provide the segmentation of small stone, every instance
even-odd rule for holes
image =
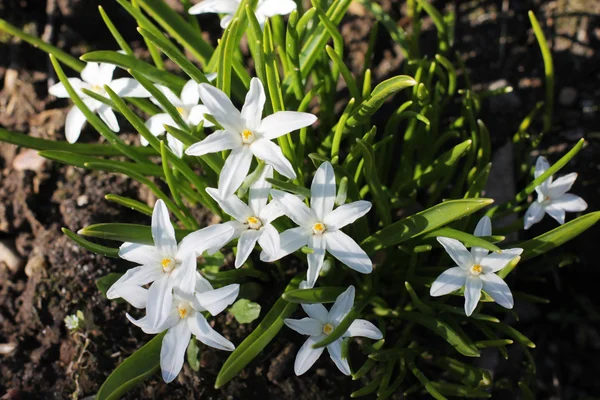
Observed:
[[[43,270],[45,269],[44,264],[45,262],[43,257],[39,255],[35,255],[29,259],[25,267],[25,274],[29,277],[40,275]]]
[[[40,171],[43,169],[46,159],[38,154],[37,150],[29,149],[20,152],[14,159],[12,165],[15,170],[23,171],[27,170],[36,171]]]
[[[560,91],[559,98],[559,103],[564,106],[569,106],[573,105],[576,99],[578,94],[576,89],[572,87],[565,87]]]
[[[88,204],[89,202],[89,197],[86,195],[82,195],[77,198],[77,205],[80,207],[82,207]]]
[[[0,343],[0,354],[3,355],[7,355],[13,352],[17,347],[18,346],[14,343]]]
[[[23,267],[24,263],[23,259],[16,251],[12,242],[8,240],[0,240],[0,263],[4,263],[12,273],[16,273]]]

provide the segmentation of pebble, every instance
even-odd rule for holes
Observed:
[[[39,255],[35,255],[29,259],[25,267],[25,273],[28,277],[32,277],[39,274],[45,269],[44,266],[44,259],[43,257]]]
[[[15,170],[23,171],[27,170],[36,171],[40,171],[43,169],[46,159],[40,156],[37,150],[29,149],[20,152],[14,159],[12,165]]]
[[[89,202],[89,197],[86,195],[82,195],[77,198],[77,205],[80,207],[82,207],[88,204]]]
[[[17,347],[18,346],[14,343],[0,343],[0,354],[3,355],[7,355],[13,352]]]
[[[4,263],[13,274],[18,272],[22,268],[24,264],[24,260],[15,250],[13,242],[9,240],[0,240],[0,263]]]
[[[578,94],[576,89],[572,87],[565,87],[560,91],[559,98],[559,103],[564,106],[569,106],[573,105],[576,99]]]

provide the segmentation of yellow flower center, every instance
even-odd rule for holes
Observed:
[[[262,223],[260,219],[256,217],[252,216],[247,219],[247,222],[250,229],[254,229],[257,230],[261,228],[262,227]]]
[[[176,109],[180,115],[183,115],[185,111],[183,107],[176,107]]]
[[[326,226],[321,222],[317,222],[313,225],[312,230],[313,228],[313,233],[319,235],[323,233],[326,229]]]
[[[326,335],[328,335],[332,333],[334,329],[333,325],[329,323],[328,323],[323,326],[323,333]]]
[[[92,86],[91,84],[90,90],[91,90],[96,93],[101,94],[105,93],[104,92],[104,89],[102,85],[97,84],[93,84]]]
[[[244,143],[252,143],[254,140],[254,136],[253,132],[247,129],[245,129],[241,134],[243,142]]]
[[[161,261],[161,265],[163,269],[164,272],[170,272],[174,269],[175,265],[175,261],[171,258],[163,258]]]
[[[470,271],[472,275],[477,275],[481,274],[483,270],[481,265],[477,264],[471,267]]]
[[[180,305],[178,306],[178,310],[180,318],[181,319],[183,319],[187,317],[188,311],[188,307],[187,307],[184,305]]]

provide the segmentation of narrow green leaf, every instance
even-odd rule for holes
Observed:
[[[99,11],[104,22],[107,27],[115,40],[121,49],[128,55],[133,55],[133,51],[126,41],[122,36],[111,20],[104,10],[103,6],[98,6]]]
[[[341,293],[348,289],[344,287],[319,287],[317,288],[292,290],[283,294],[282,298],[289,302],[303,304],[330,303],[333,303]]]
[[[78,231],[80,235],[124,242],[129,242],[152,245],[153,243],[152,235],[150,226],[134,224],[120,223],[101,223],[87,226]],[[182,240],[187,235],[193,231],[189,230],[175,229],[176,236],[178,241]]]
[[[491,394],[481,390],[460,385],[444,382],[431,382],[431,384],[437,391],[443,395],[464,398],[490,398]]]
[[[120,161],[110,160],[84,155],[73,153],[66,151],[59,151],[49,150],[37,152],[39,155],[45,158],[62,163],[79,167],[86,168],[85,164],[94,161],[117,167],[126,168],[146,176],[156,176],[160,177],[164,176],[162,168],[154,164],[143,164]]]
[[[117,258],[120,256],[118,255],[119,249],[117,248],[112,248],[104,246],[94,243],[82,238],[66,228],[61,228],[62,232],[74,242],[80,246],[96,254],[97,254],[113,258]]]
[[[198,346],[196,338],[192,335],[191,339],[186,351],[186,357],[191,369],[197,372],[199,371],[201,364],[198,356],[200,350]]]
[[[448,227],[442,227],[428,233],[422,236],[423,239],[429,238],[442,237],[446,237],[458,240],[462,242],[466,245],[470,247],[477,246],[493,252],[501,252],[501,249],[489,241],[484,238],[475,236],[468,233],[459,231],[455,229]]]
[[[408,367],[416,378],[418,379],[430,395],[437,400],[447,400],[436,388],[432,383],[417,367],[414,359],[408,359],[407,361]]]
[[[544,63],[546,97],[545,104],[546,111],[543,122],[543,133],[548,133],[552,126],[552,120],[554,101],[554,77],[553,58],[549,46],[537,19],[532,11],[529,11],[528,14],[535,36],[541,51]]]
[[[273,187],[288,191],[295,194],[303,196],[306,198],[310,198],[311,194],[310,189],[302,186],[296,185],[292,183],[283,181],[278,179],[270,178],[265,179],[274,186]]]
[[[120,205],[124,206],[141,213],[152,217],[153,209],[146,204],[145,204],[136,200],[116,195],[112,194],[105,195],[105,200],[112,201]]]

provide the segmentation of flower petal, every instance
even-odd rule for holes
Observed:
[[[68,98],[70,97],[66,89],[66,88],[62,82],[58,82],[49,88],[48,91],[49,94],[59,98]],[[81,89],[84,84],[79,78],[68,78],[68,82],[73,88],[76,92],[81,93]]]
[[[256,130],[259,126],[262,118],[262,114],[266,98],[263,85],[259,78],[254,77],[251,81],[249,90],[246,96],[244,105],[241,112],[241,116],[245,123],[246,128],[252,131]]]
[[[213,188],[207,188],[206,191],[219,205],[223,210],[227,214],[235,218],[238,222],[246,223],[248,218],[254,215],[253,210],[246,204],[235,195],[230,195],[225,197],[221,197],[217,189]]]
[[[284,155],[280,147],[276,144],[266,139],[258,139],[250,145],[250,149],[257,159],[263,160],[267,164],[272,166],[279,173],[290,179],[296,178],[296,175],[291,164]]]
[[[120,128],[114,111],[110,107],[106,105],[102,105],[102,106],[98,108],[97,112],[100,117],[113,132],[119,132]]]
[[[299,129],[312,125],[318,118],[314,115],[309,113],[288,111],[279,111],[263,119],[257,129],[263,138],[271,140],[279,137]]]
[[[239,294],[240,286],[239,284],[231,284],[221,288],[200,293],[195,293],[195,304],[201,307],[200,311],[207,310],[211,315],[215,316],[222,312],[224,309],[235,301]]]
[[[338,323],[342,321],[347,314],[349,313],[353,306],[355,298],[355,290],[354,286],[349,286],[346,290],[337,297],[335,302],[331,308],[328,315],[328,320],[334,322]]]
[[[198,312],[193,316],[188,317],[188,323],[191,330],[198,340],[199,340],[206,345],[221,350],[228,351],[232,351],[236,348],[232,343],[217,332],[210,326],[205,318],[201,313]]]
[[[204,123],[203,127],[214,127],[214,124],[204,117],[205,113],[211,115],[207,107],[203,105],[195,105],[190,109],[187,121],[189,125],[194,127],[198,125],[203,121]],[[211,136],[215,134],[213,133]],[[239,139],[239,135],[238,136]]]
[[[80,135],[84,125],[86,122],[86,118],[82,111],[76,106],[73,106],[68,113],[66,118],[65,125],[65,134],[66,138],[69,143],[75,143],[78,139]]]
[[[334,171],[332,165],[328,162],[323,162],[316,171],[311,184],[311,196],[310,200],[311,208],[315,213],[318,220],[323,222],[324,219],[333,209],[336,196],[336,184]]]
[[[308,288],[313,288],[318,278],[323,265],[326,244],[325,239],[322,235],[311,235],[308,239],[308,245],[313,251],[313,253],[307,255],[308,267],[307,276],[307,280]]]
[[[536,179],[544,173],[550,168],[550,165],[546,158],[540,155],[536,161],[536,163],[534,175]]]
[[[158,136],[164,133],[165,129],[164,125],[175,126],[177,125],[170,115],[165,113],[161,113],[153,116],[148,119],[145,123],[145,125],[154,136]]]
[[[345,336],[356,337],[366,337],[375,340],[379,340],[383,338],[382,332],[372,323],[366,320],[362,319],[355,319],[352,323],[345,334]]]
[[[328,231],[338,230],[352,223],[366,214],[370,210],[372,205],[369,201],[360,200],[360,201],[353,202],[348,204],[344,204],[327,214],[325,216],[323,220]]]
[[[540,203],[536,201],[533,201],[527,210],[524,217],[524,228],[525,230],[529,229],[532,225],[541,221],[545,213],[544,209]]]
[[[196,294],[201,293],[202,293],[214,290],[212,286],[209,281],[205,278],[198,272],[196,270],[196,277],[195,290]]]
[[[184,144],[180,141],[171,135],[167,133],[166,137],[169,149],[179,158],[182,158],[184,153]]]
[[[268,262],[272,262],[280,259],[308,244],[308,239],[312,234],[312,232],[308,232],[305,228],[298,227],[289,229],[280,234],[280,247],[275,255],[270,255],[264,251],[260,254],[261,261]]]
[[[124,242],[119,249],[119,257],[131,262],[133,262],[139,265],[160,265],[162,258],[154,246],[127,242]]]
[[[290,328],[299,333],[304,335],[315,336],[319,336],[323,334],[323,323],[315,319],[305,317],[305,318],[299,320],[295,319],[284,319],[284,323]]]
[[[289,193],[274,189],[270,191],[273,199],[283,212],[298,225],[312,230],[312,225],[317,221],[317,217],[313,211],[303,202],[297,197]]]
[[[207,154],[219,152],[224,150],[228,150],[242,148],[242,140],[240,135],[224,130],[219,130],[207,136],[204,140],[193,144],[186,150],[186,154],[192,156],[201,156]]]
[[[552,200],[552,204],[568,212],[577,212],[586,210],[588,206],[586,202],[580,197],[576,195],[567,193],[555,199]]]
[[[240,3],[233,0],[205,0],[191,7],[188,12],[193,15],[197,14],[206,13],[222,13],[226,14],[235,13]]]
[[[199,94],[203,104],[207,107],[211,114],[215,119],[224,129],[233,132],[240,133],[245,129],[245,125],[242,119],[240,112],[235,107],[225,93],[210,84],[202,83],[199,87]]]
[[[494,301],[503,307],[509,309],[513,309],[514,302],[512,294],[507,284],[500,277],[493,273],[488,274],[484,274],[480,275],[480,279],[482,280],[483,284],[483,289],[488,295],[494,299]]]
[[[177,253],[177,258],[182,259],[193,251],[197,257],[205,251],[209,249],[219,249],[231,240],[236,232],[235,231],[231,224],[223,223],[225,224],[217,224],[206,227],[189,234],[184,238],[179,245]]]
[[[102,85],[109,84],[112,80],[113,75],[115,70],[117,66],[114,64],[100,63],[98,67],[98,75],[94,77],[95,81],[89,83],[97,83]],[[83,77],[83,70],[82,75]]]
[[[314,304],[300,304],[305,312],[310,318],[318,321],[322,323],[323,325],[329,322],[329,313],[327,309],[320,303]],[[306,288],[305,286],[301,288]]]
[[[502,269],[516,257],[520,255],[524,250],[520,248],[504,249],[499,253],[494,252],[486,256],[481,260],[480,264],[482,267],[485,274],[498,271]]]
[[[565,210],[555,204],[551,203],[551,204],[545,207],[545,212],[547,213],[553,218],[560,224],[564,224],[565,220]]]
[[[147,301],[148,295],[148,290],[140,286],[133,285],[128,287],[122,286],[121,289],[123,290],[119,290],[119,296],[128,303],[134,307],[140,309],[146,308]]]
[[[315,349],[311,347],[323,338],[320,336],[310,336],[306,341],[299,350],[296,357],[294,365],[294,370],[296,375],[299,376],[303,374],[311,368],[321,355],[324,351],[324,347],[319,348]]]
[[[162,268],[159,266],[140,266],[130,269],[113,284],[108,290],[106,295],[108,299],[113,299],[123,297],[123,292],[133,286],[141,286],[149,283],[161,278],[163,274]]]
[[[220,174],[219,179],[218,189],[221,197],[232,195],[241,185],[248,174],[252,160],[252,153],[248,147],[244,146],[233,149],[225,162]]]
[[[95,84],[100,83],[99,75],[100,73],[100,64],[95,62],[88,62],[81,72],[80,74],[83,80],[87,83],[91,84]]]
[[[258,239],[261,234],[261,232],[257,230],[249,229],[241,234],[239,240],[238,239],[237,252],[235,262],[235,267],[239,268],[245,263],[255,246]]]
[[[346,375],[350,375],[351,373],[350,367],[347,359],[342,357],[342,338],[340,338],[335,341],[327,346],[327,349],[331,359],[342,373]]]
[[[197,266],[196,255],[193,253],[187,253],[180,264],[170,275],[175,292],[176,295],[187,298],[191,298],[195,292]]]
[[[561,196],[570,190],[577,178],[578,174],[576,173],[571,173],[561,177],[552,182],[548,187],[548,194],[550,198],[555,199]]]
[[[168,383],[175,379],[183,367],[185,353],[191,337],[191,331],[186,321],[181,321],[169,330],[163,339],[160,356],[160,363],[163,380]]]
[[[276,255],[278,250],[280,247],[280,239],[279,232],[270,224],[265,226],[261,229],[261,233],[258,239],[258,242],[262,249],[268,254],[272,256]]]
[[[286,15],[290,13],[297,8],[296,3],[292,0],[267,0],[261,2],[258,5],[256,11],[257,15],[259,13],[267,17],[271,17],[277,15]]]
[[[475,228],[474,235],[480,237],[491,236],[492,232],[492,227],[491,220],[488,216],[483,216],[480,220]],[[473,257],[475,264],[479,264],[482,258],[489,254],[488,250],[484,248],[473,246],[471,249],[471,253]]]
[[[468,269],[474,265],[474,260],[471,254],[462,243],[455,239],[443,237],[437,237],[437,241],[442,245],[447,253],[458,266],[464,269]]]
[[[164,202],[160,199],[156,201],[153,211],[152,218],[152,234],[155,246],[163,257],[174,257],[177,253],[177,243],[175,235],[175,231],[169,217],[169,212]]]
[[[430,291],[430,296],[436,297],[448,294],[457,290],[465,285],[466,279],[469,274],[465,269],[458,267],[452,267],[440,274],[432,284]]]
[[[185,84],[181,92],[180,98],[182,102],[185,106],[192,106],[197,105],[200,99],[198,87],[200,87],[198,83],[192,79]]]
[[[168,317],[173,305],[173,296],[172,292],[173,286],[173,281],[167,274],[163,274],[163,276],[153,282],[149,289],[146,311],[149,325],[156,328]]]
[[[477,276],[468,276],[466,280],[465,289],[464,296],[465,294],[465,305],[464,307],[466,315],[469,316],[473,313],[480,299],[481,295],[481,291],[483,283],[481,279]]]
[[[373,270],[372,262],[368,256],[364,251],[352,238],[341,231],[336,231],[330,232],[326,231],[323,235],[326,240],[326,250],[342,263],[356,271],[365,274],[369,273]]]
[[[161,85],[155,85],[158,90],[166,97],[167,101],[173,105],[175,107],[183,107],[184,105],[179,96],[175,94],[172,90],[165,86]],[[157,100],[152,97],[152,98],[149,99],[154,102],[156,104],[161,108],[163,107],[162,106]]]
[[[265,165],[261,174],[257,180],[250,186],[249,193],[249,198],[248,205],[252,208],[254,215],[259,216],[262,209],[266,206],[272,185],[265,180],[268,178],[273,178],[273,168],[269,165]]]
[[[258,215],[264,225],[269,224],[276,219],[284,215],[284,212],[280,206],[274,200],[268,204],[262,209]]]
[[[143,330],[144,333],[151,334],[157,334],[162,332],[167,329],[169,329],[177,324],[180,320],[179,314],[176,308],[174,308],[167,319],[158,327],[154,327],[150,326],[147,316],[136,320],[127,313],[126,316],[129,321]]]
[[[134,79],[130,78],[119,78],[110,82],[109,87],[120,97],[146,98],[151,96],[150,92],[147,91],[139,82]]]

